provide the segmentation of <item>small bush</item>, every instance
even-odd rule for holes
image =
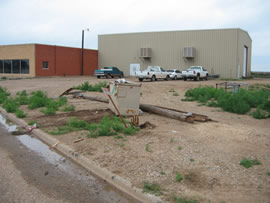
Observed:
[[[16,117],[21,118],[25,118],[27,115],[23,110],[19,109],[17,109],[16,112]]]
[[[104,82],[100,82],[94,85],[90,85],[89,82],[85,82],[82,84],[74,87],[74,89],[77,89],[85,91],[96,92],[102,92],[102,88],[103,88],[107,87],[107,83],[105,80]]]
[[[175,197],[172,199],[178,203],[196,203],[199,201],[195,200],[190,200],[180,197]]]
[[[4,87],[3,89],[0,85],[0,104],[3,104],[10,94],[9,93]]]
[[[42,107],[45,107],[47,103],[48,104],[50,100],[45,92],[39,91],[35,91],[37,92],[33,92],[29,99],[29,101],[28,108],[30,109],[34,109]]]
[[[149,145],[150,144],[146,144],[145,149],[145,151],[150,152],[151,151]]]
[[[176,91],[175,93],[174,91],[173,96],[179,96],[179,95]]]
[[[75,111],[75,106],[73,105],[66,105],[68,104],[64,105],[62,109],[61,110],[61,111],[66,112],[71,112]]]
[[[270,172],[268,172],[267,175],[270,176]]]
[[[10,99],[6,99],[3,104],[3,107],[7,112],[12,113],[16,112],[17,108],[18,110],[19,105],[16,100],[17,99],[11,98]]]
[[[143,192],[148,193],[149,193],[159,196],[161,193],[161,189],[159,185],[157,184],[145,182],[144,181]]]
[[[256,107],[256,111],[252,112],[251,115],[253,118],[260,119],[264,119],[269,117],[270,115],[270,114],[258,107],[257,109]]]
[[[183,180],[183,176],[178,172],[176,174],[176,180],[177,182],[181,182]]]
[[[262,163],[260,161],[256,159],[252,160],[246,159],[248,158],[244,158],[240,161],[240,165],[244,166],[245,168],[249,168],[253,166],[254,165],[259,165]]]
[[[179,145],[178,150],[182,150],[182,147],[180,146]]]
[[[37,125],[37,128],[39,126],[35,120],[30,120],[28,123],[28,125],[32,125],[31,126],[35,124]]]
[[[43,108],[39,111],[45,114],[46,115],[55,115],[56,113],[56,112],[55,108],[51,107],[47,107],[49,108]]]

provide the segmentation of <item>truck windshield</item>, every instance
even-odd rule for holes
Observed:
[[[163,72],[165,72],[165,71],[161,66],[160,70]]]
[[[195,66],[193,66],[188,69],[200,69],[202,68]]]

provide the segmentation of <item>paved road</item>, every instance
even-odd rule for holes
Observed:
[[[0,123],[0,202],[8,203],[9,202],[66,202],[108,202],[112,203],[117,202],[134,202],[119,191],[112,188],[103,181],[98,179],[90,174],[86,170],[75,164],[71,161],[49,150],[47,146],[42,143],[38,140],[27,135],[19,136],[15,137],[10,134],[5,126]]]

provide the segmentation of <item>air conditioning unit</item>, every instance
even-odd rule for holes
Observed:
[[[194,58],[195,56],[195,48],[193,47],[184,47],[184,57],[187,58]]]
[[[143,58],[151,58],[151,48],[140,48],[140,57]]]

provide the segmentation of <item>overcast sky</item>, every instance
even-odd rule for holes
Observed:
[[[229,28],[240,28],[248,31],[252,39],[252,71],[270,71],[270,0],[158,0],[0,0],[0,45],[14,44],[35,43],[77,47],[81,47],[81,35],[82,29],[89,28],[90,32],[85,32],[85,48],[93,49],[97,49],[97,39],[98,34],[159,31]]]

